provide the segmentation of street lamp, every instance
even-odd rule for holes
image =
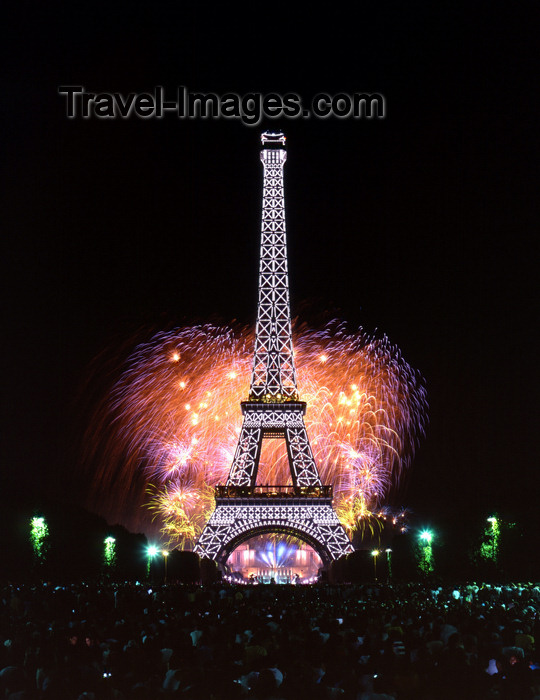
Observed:
[[[424,542],[429,545],[431,544],[433,538],[433,534],[432,532],[428,530],[423,530],[420,535],[420,539]]]
[[[166,550],[162,550],[162,554],[164,558],[164,582],[166,585],[167,579],[167,562],[169,554],[170,553]]]
[[[149,578],[150,574],[151,568],[151,563],[153,559],[158,553],[158,548],[154,545],[150,545],[147,549],[147,575]]]
[[[375,549],[370,553],[373,557],[374,565],[374,570],[375,580],[377,580],[377,558],[380,553],[380,551]]]
[[[392,548],[388,548],[385,550],[387,562],[388,576],[389,579],[393,578],[392,577],[391,558]]]

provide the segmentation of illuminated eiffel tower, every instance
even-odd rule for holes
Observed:
[[[261,137],[262,143],[261,159],[264,171],[258,311],[252,376],[248,401],[241,401],[243,424],[227,482],[216,488],[216,506],[193,551],[224,564],[229,555],[238,545],[254,536],[269,533],[283,533],[297,537],[313,547],[325,564],[353,550],[352,546],[332,506],[332,486],[321,483],[304,422],[306,403],[299,400],[293,352],[289,295],[283,177],[283,168],[286,160],[285,137],[282,133],[264,132]],[[257,475],[263,439],[285,439],[293,486],[257,486]]]

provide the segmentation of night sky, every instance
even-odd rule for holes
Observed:
[[[30,488],[84,504],[89,477],[80,470],[81,437],[92,405],[112,380],[110,376],[95,377],[96,358],[115,357],[142,328],[157,329],[204,321],[255,321],[262,176],[259,135],[265,128],[282,129],[287,135],[286,195],[292,314],[310,322],[324,309],[358,327],[387,334],[425,378],[430,406],[427,436],[420,445],[401,501],[421,518],[534,508],[538,498],[537,242],[540,214],[538,186],[540,140],[537,29],[524,7],[461,3],[368,3],[348,12],[278,9],[240,13],[228,6],[109,3],[37,7],[32,13],[14,9],[8,17],[3,76],[1,194],[3,241],[3,389],[1,439],[2,475],[16,488]],[[170,114],[162,120],[68,120],[58,85],[83,85],[89,91],[151,92],[156,85],[218,93],[297,93],[307,102],[318,92],[381,92],[387,100],[386,120],[284,119],[249,127],[236,120],[179,120]]]

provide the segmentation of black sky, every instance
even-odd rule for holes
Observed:
[[[3,472],[22,487],[32,485],[66,498],[85,499],[77,456],[89,399],[81,394],[93,358],[121,346],[141,326],[161,327],[208,319],[254,321],[262,170],[259,161],[259,133],[265,128],[282,128],[288,136],[286,187],[292,309],[334,309],[352,325],[385,332],[427,380],[431,422],[412,469],[404,503],[429,518],[440,511],[461,516],[472,509],[534,508],[537,500],[537,266],[539,125],[539,67],[536,26],[526,7],[460,4],[369,3],[349,12],[279,9],[242,12],[226,5],[106,3],[10,10],[3,75],[1,208],[3,215],[4,383],[1,454]],[[151,92],[156,85],[212,92],[295,92],[307,101],[316,93],[375,91],[386,95],[387,117],[384,121],[328,120],[282,120],[253,127],[225,120],[68,120],[57,87],[77,83],[92,91]]]

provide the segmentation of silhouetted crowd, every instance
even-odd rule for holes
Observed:
[[[113,583],[104,585],[35,586],[6,586],[0,590],[0,697],[15,700],[151,700],[163,698],[202,699],[253,698],[257,700],[339,699],[368,700],[540,700],[540,655],[534,642],[540,638],[540,587],[530,584],[494,586],[485,584],[447,587],[419,583],[339,586],[216,585],[205,587],[179,585],[158,586]]]

